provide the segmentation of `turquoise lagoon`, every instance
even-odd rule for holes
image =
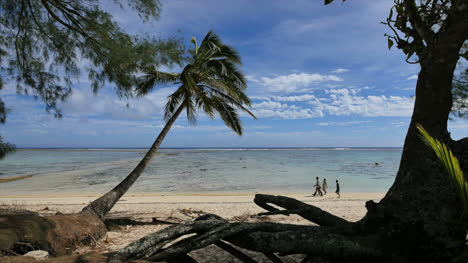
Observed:
[[[149,167],[132,188],[130,192],[139,192],[152,193],[156,192],[181,193],[208,192],[260,192],[299,193],[312,191],[316,176],[327,179],[330,192],[335,190],[335,180],[340,180],[341,192],[386,192],[393,182],[398,168],[401,155],[401,148],[311,148],[289,149],[266,148],[268,149],[161,149],[160,154],[153,159]],[[0,195],[61,194],[100,194],[110,189],[127,175],[144,155],[146,149],[36,149],[32,150],[20,150],[0,161],[0,177],[34,174],[32,178],[0,184]]]

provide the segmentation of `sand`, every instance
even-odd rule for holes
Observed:
[[[191,193],[181,194],[159,193],[146,193],[144,194],[127,194],[118,202],[109,215],[110,218],[116,218],[127,217],[138,221],[151,222],[152,218],[165,221],[181,223],[190,221],[199,215],[206,213],[213,213],[232,221],[251,222],[266,221],[296,224],[313,224],[297,216],[287,216],[279,215],[264,217],[251,216],[264,211],[253,203],[255,193]],[[330,193],[322,197],[314,197],[309,193],[272,193],[291,197],[313,205],[350,221],[356,221],[362,218],[366,213],[365,202],[371,200],[378,202],[386,193],[342,193],[341,198],[337,198],[336,194]],[[22,196],[4,196],[0,195],[0,207],[9,206],[36,211],[41,214],[72,213],[78,212],[87,204],[98,197],[93,195],[62,195],[58,196],[50,195]],[[75,252],[82,253],[92,251],[101,253],[117,250],[144,236],[169,226],[168,224],[123,226],[119,229],[108,232],[110,242],[106,244],[105,239],[98,240],[96,245],[79,247]],[[240,262],[214,245],[203,249],[192,252],[190,255],[201,262]],[[285,262],[300,262],[303,256],[291,256],[283,258]],[[260,262],[269,262],[264,256],[258,253],[249,253]]]

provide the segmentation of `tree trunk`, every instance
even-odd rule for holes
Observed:
[[[177,110],[169,120],[153,144],[144,157],[140,162],[128,176],[120,183],[106,194],[97,199],[92,202],[81,211],[84,212],[88,212],[92,213],[96,215],[102,219],[113,207],[116,203],[128,190],[140,176],[144,171],[147,166],[156,153],[165,137],[176,120],[185,107],[186,103],[182,103]]]
[[[463,210],[461,202],[458,197],[455,185],[431,149],[423,143],[416,128],[416,124],[420,124],[434,137],[451,146],[450,135],[447,130],[447,123],[452,105],[451,85],[454,71],[458,58],[458,53],[464,41],[467,32],[466,25],[462,25],[463,29],[455,25],[440,33],[439,40],[428,47],[427,55],[420,58],[421,70],[419,74],[416,90],[416,99],[413,114],[404,145],[402,157],[395,182],[379,204],[368,202],[368,213],[362,221],[366,226],[366,231],[371,232],[375,231],[379,232],[382,247],[395,256],[394,260],[405,262],[417,259],[432,262],[446,262],[455,255],[459,253],[460,246],[454,246],[456,242],[463,244],[466,237],[468,222],[461,220]],[[462,170],[467,171],[466,154],[458,154],[454,150],[455,156],[461,159]]]

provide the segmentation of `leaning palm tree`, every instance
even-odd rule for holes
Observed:
[[[145,70],[146,74],[140,78],[137,91],[138,96],[143,96],[150,92],[154,87],[172,84],[180,85],[175,92],[168,97],[168,101],[165,107],[165,116],[166,124],[153,144],[144,157],[131,173],[119,184],[106,194],[92,202],[84,208],[82,212],[91,212],[102,218],[110,211],[115,204],[128,190],[143,172],[157,151],[171,127],[182,112],[186,111],[188,121],[194,126],[196,122],[196,116],[197,110],[202,110],[212,119],[218,114],[229,128],[239,135],[242,135],[242,128],[237,109],[244,111],[256,118],[245,106],[250,106],[250,101],[244,92],[246,88],[246,79],[236,66],[241,64],[240,55],[231,47],[224,44],[214,32],[210,31],[198,47],[195,37],[191,39],[195,49],[191,51],[191,62],[185,66],[181,73],[167,73],[151,69]]]

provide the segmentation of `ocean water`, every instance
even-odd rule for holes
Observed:
[[[283,193],[312,192],[316,176],[327,179],[330,193],[335,191],[335,180],[340,180],[341,192],[386,192],[393,182],[397,171],[402,149],[359,149],[337,148],[335,149],[162,149],[132,188],[130,192],[169,192],[176,193],[199,192],[279,192]],[[57,150],[21,150],[0,161],[0,177],[5,177],[32,174],[32,178],[0,184],[0,195],[25,194],[53,194],[66,193],[70,194],[103,193],[117,184],[133,169],[146,151],[142,149],[123,149]]]

